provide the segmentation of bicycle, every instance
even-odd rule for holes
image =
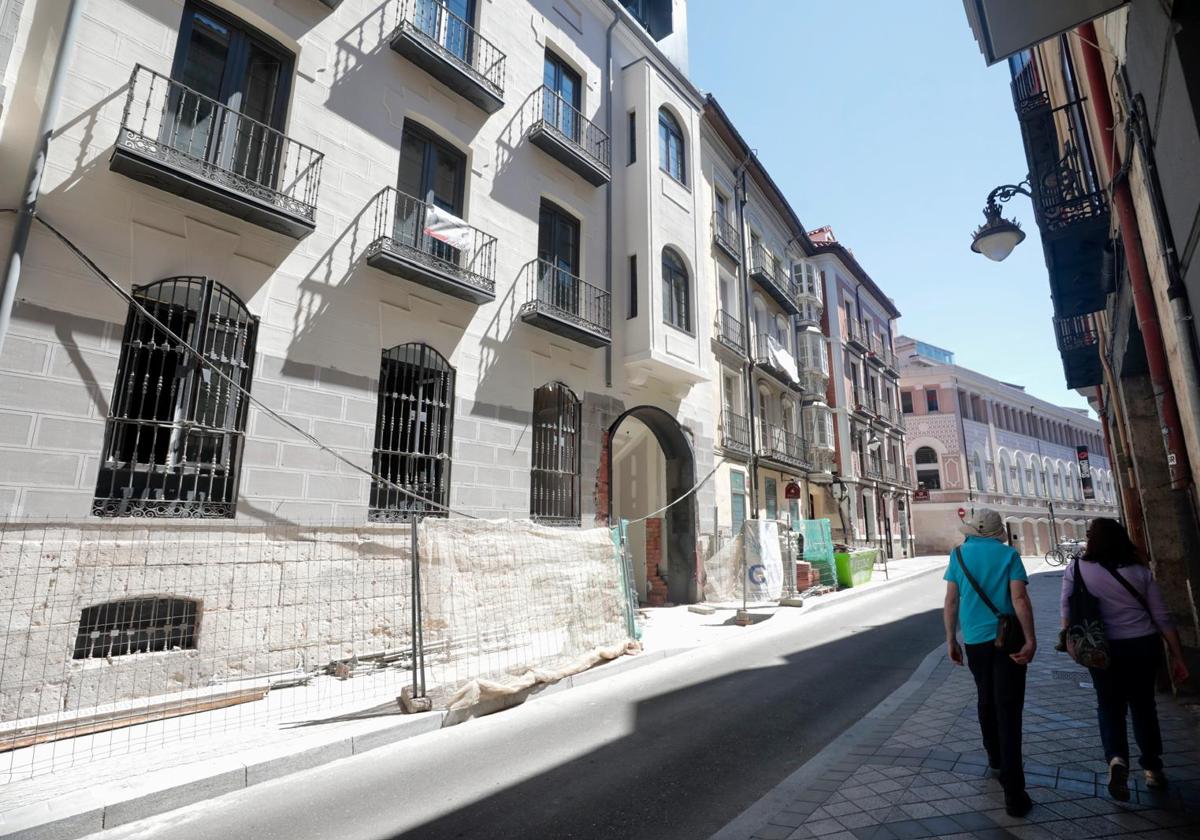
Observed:
[[[1047,564],[1054,567],[1064,566],[1068,562],[1066,553],[1060,547],[1056,547],[1049,550],[1046,554],[1044,559]]]
[[[1060,567],[1070,562],[1078,559],[1082,556],[1084,545],[1077,540],[1073,540],[1062,543],[1048,551],[1045,556],[1045,561],[1048,565]]]

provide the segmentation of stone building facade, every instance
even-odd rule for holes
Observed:
[[[1088,520],[1098,517],[1116,517],[1120,514],[1112,467],[1104,448],[1101,425],[1085,411],[1056,406],[1025,392],[1022,388],[955,365],[950,352],[902,335],[896,342],[901,368],[900,395],[907,431],[907,461],[916,483],[913,516],[918,552],[945,553],[961,542],[958,511],[985,505],[1000,511],[1019,550],[1028,555],[1041,555],[1062,540],[1085,537]],[[1079,446],[1086,447],[1090,482],[1081,481]]]

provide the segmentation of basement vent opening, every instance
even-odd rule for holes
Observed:
[[[82,609],[73,659],[107,658],[132,654],[196,648],[199,602],[191,599],[161,597],[145,597],[104,603]]]

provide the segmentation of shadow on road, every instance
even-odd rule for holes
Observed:
[[[668,692],[637,704],[633,733],[539,775],[512,783],[501,791],[412,830],[393,836],[392,840],[456,838],[649,838],[704,838],[721,828],[903,683],[942,637],[940,610],[929,610],[886,625],[848,628],[849,636],[784,656],[784,664],[744,670]],[[503,765],[503,756],[488,756],[487,760]]]

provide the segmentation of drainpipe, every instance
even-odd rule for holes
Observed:
[[[76,40],[75,32],[82,14],[83,0],[70,0],[66,13],[60,43],[43,105],[26,182],[13,234],[10,253],[4,275],[0,280],[0,350],[2,348],[10,326],[11,316],[45,167],[50,143],[57,118],[67,69],[70,64]]]
[[[1150,129],[1142,94],[1132,95],[1125,67],[1121,69],[1120,80],[1123,97],[1129,105],[1132,116],[1128,123],[1137,142],[1146,172],[1145,181],[1158,238],[1158,245],[1167,271],[1168,283],[1166,292],[1172,320],[1186,348],[1182,347],[1175,358],[1181,369],[1180,379],[1184,384],[1183,400],[1192,417],[1200,417],[1200,367],[1197,362],[1197,351],[1192,313],[1185,286],[1180,275],[1178,255],[1166,208],[1155,157],[1150,142]]]
[[[615,14],[606,31],[606,58],[603,83],[606,100],[606,130],[609,138],[610,166],[616,168],[612,159],[613,141],[613,107],[612,34],[619,21],[619,17]],[[612,256],[613,238],[613,180],[611,176],[606,188],[605,267],[605,280],[610,306],[610,335],[612,323],[616,321],[616,313],[612,312],[613,290],[613,260]],[[605,386],[611,389],[613,382],[613,361],[612,346],[611,342],[604,348]]]
[[[748,415],[751,436],[750,447],[750,503],[755,519],[758,519],[758,448],[756,444],[756,403],[753,376],[755,365],[750,333],[752,308],[748,281],[749,267],[745,229],[745,207],[748,201],[746,183],[746,165],[749,160],[749,155],[741,166],[738,175],[738,223],[739,251],[741,258],[739,273],[743,302],[743,343],[748,361],[746,368],[746,388]]]
[[[1178,406],[1170,375],[1169,367],[1131,192],[1127,178],[1113,178],[1112,201],[1117,213],[1121,237],[1125,253],[1135,311],[1145,347],[1150,378],[1162,428],[1171,490],[1186,490],[1190,484],[1190,465],[1182,433]],[[1100,133],[1107,141],[1100,143],[1110,173],[1120,173],[1122,165],[1114,140],[1114,118],[1104,66],[1097,44],[1097,34],[1093,23],[1089,21],[1078,28],[1090,94],[1090,102]]]

